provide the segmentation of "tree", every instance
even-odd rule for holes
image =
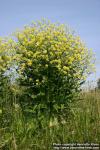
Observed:
[[[92,55],[91,50],[87,49],[84,43],[80,40],[79,36],[74,35],[70,30],[63,25],[59,25],[44,21],[34,23],[30,26],[26,26],[23,31],[17,32],[16,35],[17,40],[15,50],[16,48],[16,54],[13,58],[18,64],[19,82],[21,87],[24,86],[25,90],[24,98],[21,98],[21,103],[24,111],[31,112],[33,116],[42,120],[44,116],[48,120],[56,118],[59,120],[64,119],[68,116],[70,108],[70,104],[75,100],[75,96],[77,95],[81,85],[86,79],[89,74],[92,73],[93,63],[93,59]]]

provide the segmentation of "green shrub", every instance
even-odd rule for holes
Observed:
[[[21,98],[21,102],[22,106],[27,112],[31,112],[32,116],[40,119],[38,120],[43,120],[43,118],[47,118],[47,120],[57,118],[57,121],[67,117],[69,114],[70,109],[70,105],[75,99],[82,83],[84,82],[88,74],[90,74],[93,68],[93,59],[91,51],[87,49],[83,42],[81,41],[79,37],[72,34],[70,30],[63,25],[57,25],[49,22],[43,21],[34,23],[30,26],[26,26],[24,30],[16,33],[17,42],[16,47],[16,54],[14,57],[18,64],[19,82],[21,87],[23,86],[25,89],[25,98]]]

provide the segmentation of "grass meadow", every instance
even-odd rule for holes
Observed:
[[[91,90],[91,89],[86,90],[82,90],[81,94],[80,95],[80,100],[78,100],[70,106],[71,108],[71,114],[68,118],[66,122],[64,120],[60,123],[56,123],[56,117],[54,122],[50,121],[49,125],[50,126],[46,125],[46,121],[44,121],[45,126],[42,129],[37,126],[37,122],[31,117],[29,115],[25,116],[21,107],[19,104],[19,98],[17,94],[18,90],[16,89],[14,93],[10,92],[9,91],[9,87],[5,86],[0,96],[0,102],[1,100],[0,107],[0,150],[53,150],[53,148],[52,144],[55,143],[59,144],[61,143],[65,144],[70,143],[99,143],[100,141],[100,90],[96,89]]]

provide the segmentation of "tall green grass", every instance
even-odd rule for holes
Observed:
[[[14,92],[8,85],[4,86],[4,87],[0,96],[0,150],[51,150],[53,149],[52,144],[55,143],[76,143],[74,142],[81,143],[99,143],[100,139],[100,90],[90,90],[81,92],[80,96],[80,100],[78,100],[70,106],[71,108],[71,114],[65,123],[65,120],[61,123],[56,122],[56,118],[54,122],[50,122],[50,124],[46,123],[46,119],[42,121],[44,126],[41,128],[38,126],[39,122],[32,117],[28,116],[28,113],[26,117],[23,111],[19,102],[18,89],[14,87]]]

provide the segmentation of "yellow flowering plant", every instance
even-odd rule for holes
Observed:
[[[7,40],[6,38],[4,39],[1,38],[0,41],[0,74],[3,74],[10,66],[11,58],[11,54],[12,48],[11,50],[12,40]]]
[[[27,105],[32,109],[35,115],[41,118],[41,113],[50,118],[58,118],[58,120],[64,117],[68,114],[69,110],[69,105],[75,98],[75,96],[80,88],[81,84],[85,81],[87,77],[93,70],[93,66],[90,65],[94,63],[93,55],[89,49],[85,45],[81,40],[79,36],[74,35],[66,26],[62,25],[55,24],[42,20],[44,21],[34,23],[30,26],[26,26],[23,30],[16,33],[17,42],[16,51],[16,55],[19,55],[19,59],[15,59],[18,63],[18,70],[20,73],[19,79],[20,85],[24,85],[26,88],[27,101]],[[64,106],[63,108],[60,106]]]
[[[11,69],[14,65],[14,61],[12,61],[13,55],[15,55],[15,43],[12,39],[6,38],[0,38],[0,106],[1,114],[2,114],[0,118],[0,123],[1,127],[4,127],[9,124],[11,120],[7,118],[10,118],[11,116],[11,110],[12,112],[11,107],[13,102],[11,98],[12,95],[10,87],[11,87],[11,75],[10,77],[11,73]]]

